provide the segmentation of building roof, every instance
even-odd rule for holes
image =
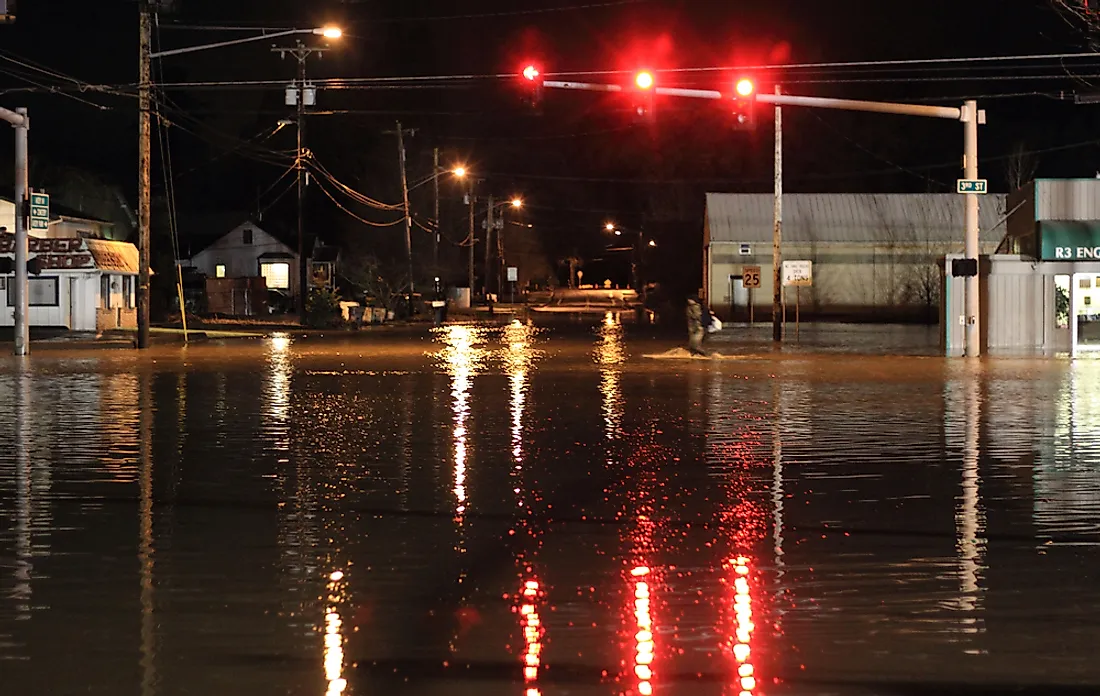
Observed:
[[[105,271],[130,274],[137,274],[139,270],[139,260],[137,247],[131,243],[96,239],[86,239],[85,243],[95,262],[97,268]]]
[[[180,237],[181,255],[186,258],[192,258],[200,253],[243,225],[247,224],[264,231],[293,251],[296,247],[296,234],[292,234],[274,219],[256,220],[255,216],[229,211],[231,212],[189,213],[180,213],[177,223]]]
[[[47,268],[68,270],[97,269],[111,273],[130,274],[137,274],[139,260],[137,247],[132,243],[81,237],[59,238],[49,238],[29,237],[28,242],[30,258],[42,256],[47,260]],[[14,246],[15,234],[0,232],[0,255],[14,255]],[[57,262],[61,265],[49,265]]]
[[[794,243],[833,243],[962,242],[964,226],[964,196],[950,194],[784,194],[783,199],[783,241]],[[738,194],[708,193],[706,197],[707,224],[710,242],[771,242],[773,235],[773,213],[774,199],[771,194]],[[1006,195],[990,194],[982,197],[979,219],[982,241],[997,242],[1006,233],[1002,224],[1006,207]]]

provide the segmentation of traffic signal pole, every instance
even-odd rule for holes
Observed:
[[[755,102],[776,106],[776,127],[781,130],[781,113],[778,107],[789,106],[936,118],[961,122],[964,126],[964,166],[966,179],[973,180],[978,178],[978,126],[985,124],[985,111],[977,109],[977,101],[967,101],[960,107],[953,107],[842,99],[781,94],[778,89],[776,94],[757,94]],[[980,340],[980,301],[978,276],[967,277],[965,283],[966,309],[965,356],[978,357],[981,351]],[[976,263],[979,255],[979,202],[976,193],[966,193],[965,236],[965,256]],[[657,95],[714,100],[733,100],[733,93],[708,90],[673,88],[656,86],[652,88]],[[542,86],[548,88],[606,92],[623,92],[627,90],[622,85],[565,81],[543,80]],[[781,203],[776,205],[776,231],[781,229]],[[781,162],[781,136],[777,136],[776,161]],[[781,196],[781,181],[776,173],[776,197]]]
[[[0,107],[0,118],[12,124],[15,128],[15,162],[14,203],[15,207],[14,300],[14,354],[18,356],[28,355],[29,350],[29,308],[28,285],[28,224],[29,220],[28,181],[28,141],[29,119],[26,108],[18,108],[14,112]]]

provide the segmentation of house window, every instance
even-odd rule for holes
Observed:
[[[110,276],[107,274],[101,274],[100,301],[100,308],[105,309],[111,309],[111,297]]]
[[[134,279],[133,277],[122,277],[123,293],[123,299],[124,307],[128,309],[134,308],[132,286]]]
[[[289,264],[285,262],[276,262],[274,263],[262,263],[260,269],[261,275],[265,278],[267,288],[274,289],[289,290]]]
[[[253,230],[250,228],[245,228],[242,232],[242,240],[244,245],[252,245],[253,241]]]
[[[34,307],[59,306],[59,279],[55,277],[29,278],[28,291],[28,305]],[[7,283],[7,305],[12,308],[15,304],[15,283]]]
[[[217,264],[215,267],[215,278],[226,278],[226,264]]]

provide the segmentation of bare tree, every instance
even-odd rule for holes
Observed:
[[[352,252],[341,259],[340,273],[345,279],[358,288],[368,297],[377,300],[386,310],[395,310],[404,296],[404,290],[407,286],[407,270],[401,263],[395,262],[386,263],[375,256],[367,253],[356,253]]]
[[[1034,180],[1038,164],[1037,158],[1026,149],[1025,143],[1019,142],[1015,146],[1005,165],[1006,177],[1010,192],[1014,192]]]

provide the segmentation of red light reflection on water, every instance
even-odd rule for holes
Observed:
[[[637,679],[637,693],[643,696],[651,696],[653,691],[652,682],[653,676],[652,665],[654,658],[654,643],[650,588],[648,580],[650,569],[645,566],[637,566],[631,571],[634,587],[634,613],[637,630],[635,638],[634,674]]]
[[[537,685],[541,663],[542,647],[542,638],[544,634],[544,630],[538,610],[538,600],[540,596],[540,583],[536,580],[530,580],[525,583],[520,595],[521,604],[519,609],[521,626],[523,630],[526,649],[523,656],[524,680],[526,687],[526,696],[541,696],[541,692]]]
[[[731,627],[733,635],[728,639],[727,647],[732,653],[736,674],[733,678],[735,690],[740,689],[739,696],[750,696],[757,691],[752,645],[754,628],[753,616],[751,563],[748,558],[741,556],[726,563],[727,570],[732,570],[732,576],[727,580],[727,584],[732,580],[733,621]]]

